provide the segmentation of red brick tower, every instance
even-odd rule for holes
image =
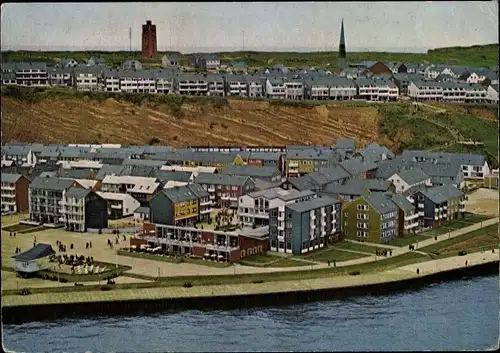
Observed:
[[[153,25],[151,21],[148,20],[145,25],[142,26],[142,58],[151,58],[157,54],[157,44],[156,29],[156,25]]]

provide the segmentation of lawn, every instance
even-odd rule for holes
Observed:
[[[344,241],[337,244],[332,245],[333,248],[344,249],[362,252],[370,254],[376,254],[377,249],[378,250],[382,250],[385,248],[375,246],[365,245],[361,243],[356,243],[345,241]]]
[[[278,261],[270,264],[265,267],[274,268],[294,267],[303,266],[314,266],[314,264],[303,261],[295,260],[291,258],[285,258],[283,259]]]
[[[230,263],[225,262],[221,262],[209,260],[205,260],[193,258],[175,257],[155,255],[151,254],[136,252],[131,252],[127,250],[118,250],[118,255],[123,256],[133,257],[140,258],[148,260],[157,261],[163,261],[173,263],[192,263],[192,264],[208,266],[222,268],[230,266]]]
[[[422,233],[415,234],[402,237],[398,237],[394,240],[389,243],[389,245],[392,245],[402,247],[407,246],[416,242],[429,239],[431,237],[431,234],[423,234],[426,232],[422,232]],[[433,234],[432,234],[433,237],[435,235]]]
[[[303,258],[309,260],[321,262],[335,261],[338,262],[346,261],[361,258],[369,255],[366,255],[350,252],[335,249],[332,247],[326,250],[319,253],[313,254]]]
[[[11,225],[15,223],[17,223],[21,220],[28,218],[29,218],[29,214],[27,213],[18,213],[10,215],[2,216],[1,217],[1,221],[2,225]]]
[[[30,229],[36,228],[36,226],[20,224],[15,224],[13,225],[7,226],[1,229],[4,231],[9,232],[17,232]]]
[[[498,224],[494,224],[450,239],[445,240],[435,244],[420,248],[419,251],[430,253],[437,253],[456,252],[462,249],[471,250],[498,247],[500,240],[498,233]]]
[[[455,220],[449,223],[433,229],[420,233],[421,235],[425,235],[431,237],[448,233],[448,232],[467,227],[481,222],[491,218],[490,216],[481,215],[473,214],[467,214],[464,219]]]
[[[246,262],[262,264],[266,264],[274,262],[278,260],[282,259],[282,257],[276,255],[260,254],[256,254],[258,255],[253,255],[244,259],[243,261]]]

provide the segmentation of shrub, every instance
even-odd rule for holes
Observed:
[[[67,283],[68,281],[68,279],[64,278],[60,278],[60,282],[63,283]]]
[[[100,289],[102,290],[100,291],[109,291],[113,289],[114,288],[110,285],[106,284],[107,285],[102,285]]]
[[[350,272],[349,275],[355,276],[356,275],[360,275],[361,272],[359,271],[352,271],[354,272]]]
[[[187,288],[191,288],[193,286],[191,282],[185,282],[183,286],[183,287]]]
[[[148,144],[151,145],[159,144],[160,143],[160,139],[156,137],[152,137],[154,138],[151,138]]]
[[[264,283],[264,280],[254,280],[253,283],[257,284]]]

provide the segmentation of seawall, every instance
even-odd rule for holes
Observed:
[[[461,279],[473,276],[479,276],[499,274],[499,262],[496,261],[472,266],[444,271],[396,281],[381,283],[334,288],[243,295],[194,297],[151,299],[139,299],[120,301],[97,301],[78,303],[41,304],[33,305],[23,305],[2,307],[3,324],[19,324],[24,322],[53,320],[86,316],[127,315],[158,312],[197,309],[232,309],[281,305],[286,305],[323,300],[340,299],[355,296],[388,294],[392,292],[414,290],[432,283]]]

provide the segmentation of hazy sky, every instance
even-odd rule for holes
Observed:
[[[157,25],[158,50],[179,50],[184,52],[203,49],[214,50],[238,50],[242,48],[244,29],[245,49],[252,50],[298,49],[327,50],[337,50],[342,16],[345,24],[346,47],[348,51],[372,49],[413,51],[446,46],[465,46],[477,44],[498,43],[498,2],[478,2],[458,1],[442,2],[423,1],[419,2],[383,3],[356,2],[248,3],[45,3],[18,3],[2,4],[1,19],[1,50],[25,49],[42,50],[120,49],[129,50],[129,27],[132,27],[132,48],[138,50],[141,46],[141,25],[148,19]]]

